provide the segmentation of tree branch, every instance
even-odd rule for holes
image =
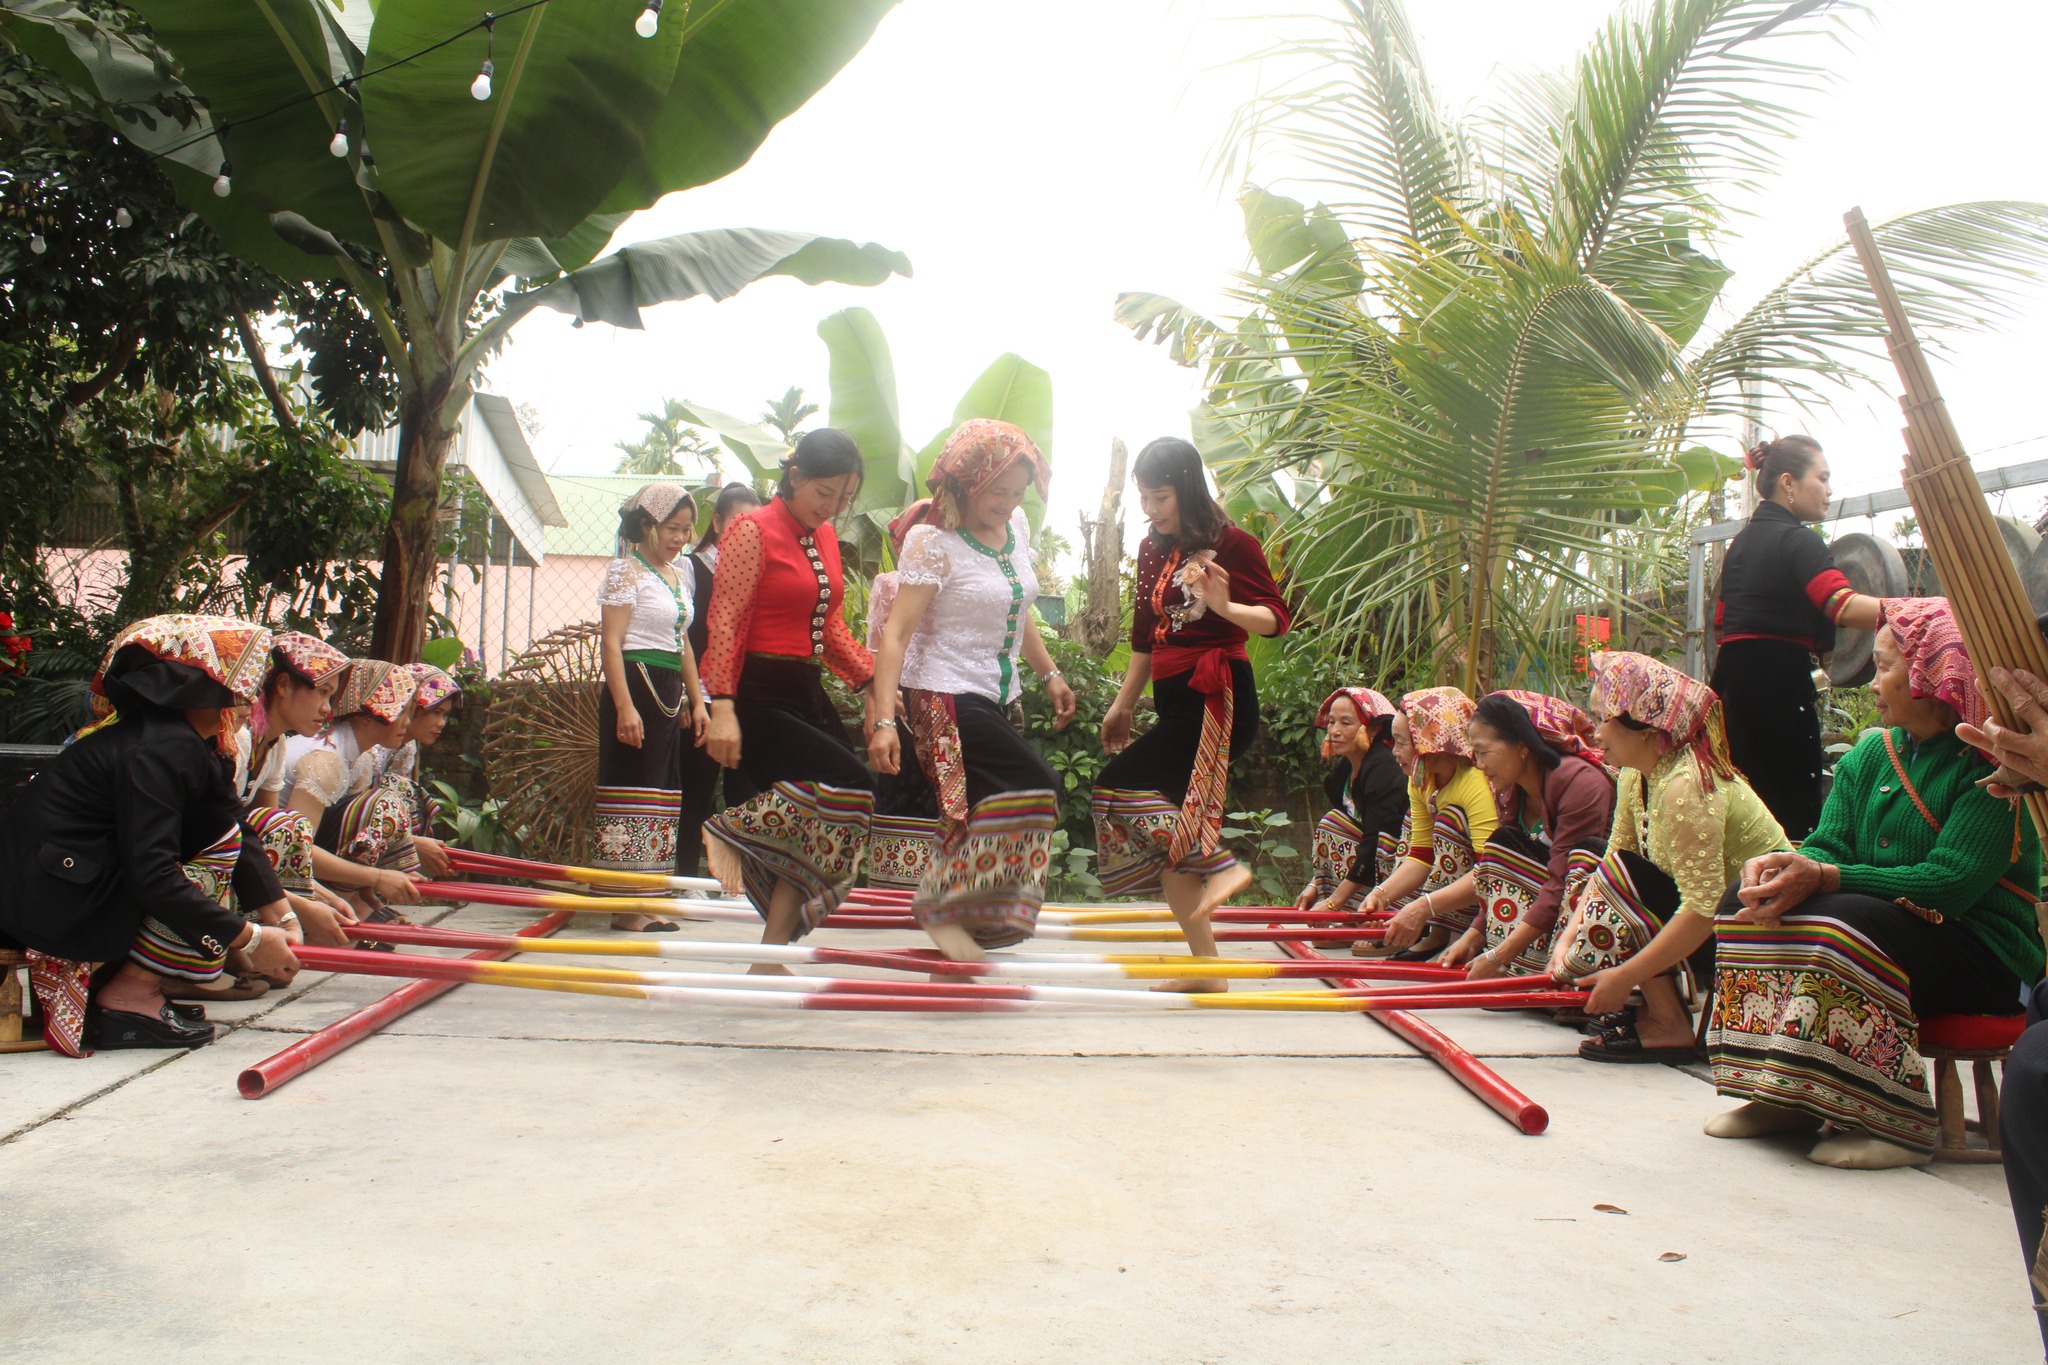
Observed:
[[[269,402],[280,428],[296,441],[301,435],[299,425],[278,385],[253,325],[244,310],[236,308],[232,315],[237,331],[258,383]]]
[[[113,346],[108,358],[100,370],[90,377],[67,389],[60,400],[51,407],[52,426],[63,426],[82,408],[106,390],[133,359],[139,347],[140,338],[138,324],[132,318],[122,322],[116,331]]]

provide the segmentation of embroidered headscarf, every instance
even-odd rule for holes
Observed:
[[[1590,699],[1592,712],[1604,720],[1625,715],[1662,733],[1673,748],[1690,748],[1698,765],[1702,789],[1711,791],[1715,778],[1731,778],[1737,775],[1727,747],[1721,700],[1712,689],[1674,668],[1639,653],[1601,650],[1588,656],[1594,682]]]
[[[256,698],[269,656],[272,634],[268,628],[242,620],[212,615],[175,614],[148,618],[125,629],[113,642],[101,667],[89,684],[95,722],[79,734],[112,722],[122,710],[142,703],[175,710],[219,709],[225,712]],[[221,736],[215,741],[230,744],[236,727],[224,716]]]
[[[1883,598],[1883,619],[1907,664],[1912,696],[1940,700],[1954,709],[1962,721],[1981,728],[1990,711],[1979,689],[1977,673],[1946,598]]]
[[[427,711],[460,695],[462,688],[447,672],[435,666],[423,663],[415,663],[409,666],[417,687],[415,703],[417,711]]]
[[[333,704],[333,722],[338,723],[360,713],[367,713],[386,723],[393,723],[402,715],[419,687],[410,666],[397,666],[381,660],[354,660],[346,687]]]
[[[1328,728],[1332,707],[1337,698],[1349,699],[1362,724],[1375,719],[1394,716],[1397,712],[1393,704],[1383,695],[1371,689],[1353,687],[1338,689],[1321,703],[1315,722],[1318,728]]]
[[[958,527],[965,510],[956,504],[956,491],[959,498],[973,498],[1021,460],[1026,461],[1041,500],[1049,494],[1051,466],[1026,433],[1012,424],[995,419],[976,418],[963,423],[949,436],[925,481],[933,494],[920,519],[942,527]]]
[[[654,482],[643,487],[620,507],[621,533],[617,541],[617,557],[624,558],[634,548],[623,535],[625,517],[636,508],[646,511],[652,518],[654,524],[665,522],[682,503],[688,502],[694,509],[695,501],[690,491],[680,485],[669,482]]]
[[[1516,689],[1504,689],[1494,694],[1510,699],[1528,713],[1538,734],[1558,752],[1582,757],[1595,764],[1603,763],[1604,757],[1594,737],[1594,722],[1586,712],[1562,699],[1531,691]]]
[[[272,663],[264,678],[265,685],[282,668],[315,686],[336,678],[348,669],[352,661],[344,652],[310,635],[296,631],[279,631],[272,637]],[[263,735],[268,729],[263,691],[261,687],[253,701],[250,725],[253,734]]]
[[[1445,755],[1471,760],[1472,753],[1467,735],[1467,728],[1475,710],[1474,702],[1458,688],[1445,686],[1409,692],[1401,698],[1400,708],[1408,721],[1411,741],[1418,755]]]

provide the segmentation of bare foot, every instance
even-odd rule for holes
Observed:
[[[1206,924],[1217,909],[1251,883],[1252,876],[1248,868],[1240,864],[1233,864],[1230,868],[1212,875],[1204,880],[1200,899],[1189,916],[1190,922]]]
[[[1221,978],[1187,978],[1167,981],[1154,985],[1150,989],[1156,992],[1195,994],[1228,992],[1229,980]]]
[[[1818,1164],[1849,1170],[1884,1170],[1927,1165],[1931,1160],[1931,1152],[1908,1149],[1863,1131],[1853,1131],[1820,1141],[1808,1154],[1808,1159]]]
[[[763,962],[751,964],[748,968],[746,974],[753,975],[776,975],[787,976],[794,975],[788,966],[780,963]]]
[[[1822,1125],[1819,1118],[1804,1111],[1752,1100],[1715,1116],[1706,1121],[1704,1134],[1720,1138],[1745,1139],[1780,1133],[1816,1132]]]
[[[610,926],[613,930],[636,932],[655,922],[653,916],[635,913],[611,915]]]

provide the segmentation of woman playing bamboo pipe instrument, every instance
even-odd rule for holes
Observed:
[[[1878,623],[1878,599],[1855,593],[1820,536],[1806,524],[1824,518],[1831,497],[1829,464],[1817,441],[1793,434],[1755,447],[1744,461],[1754,473],[1759,502],[1748,524],[1727,550],[1715,619],[1720,648],[1710,684],[1723,701],[1729,751],[1735,764],[1791,836],[1798,839],[1813,827],[1821,805],[1824,761],[1817,697],[1812,679],[1813,656],[1831,651],[1837,625],[1874,630]]]
[[[851,687],[868,691],[867,720],[879,718],[871,687],[874,662],[844,621],[840,547],[829,521],[850,507],[865,468],[857,443],[843,431],[827,428],[806,433],[787,460],[778,493],[763,510],[735,519],[722,538],[704,672],[713,707],[707,747],[721,765],[742,770],[762,795],[714,816],[704,825],[709,868],[729,890],[743,888],[765,918],[763,943],[781,944],[800,936],[837,907],[851,888],[864,852],[873,800],[873,779],[822,687],[821,667],[828,667]],[[878,713],[894,714],[893,697]]]
[[[1316,826],[1312,852],[1312,878],[1295,900],[1297,908],[1331,913],[1351,909],[1361,894],[1379,880],[1375,865],[1381,839],[1395,837],[1408,807],[1406,775],[1393,753],[1392,727],[1397,710],[1381,693],[1365,688],[1344,688],[1334,693],[1320,706],[1316,724],[1326,732],[1322,753],[1333,762],[1323,786],[1330,808]]]
[[[912,914],[949,959],[970,960],[1030,937],[1043,899],[1051,836],[1057,822],[1058,775],[1012,725],[1004,709],[1020,695],[1024,662],[1043,679],[1060,730],[1071,722],[1076,702],[1042,639],[1033,608],[1039,582],[1030,562],[1029,526],[1021,507],[1027,491],[1049,492],[1050,466],[1024,432],[1009,423],[976,418],[955,429],[927,479],[934,496],[903,539],[897,593],[875,661],[875,695],[888,698],[901,685],[922,766],[939,798],[940,822],[932,856],[912,903]],[[875,720],[868,752],[878,774],[894,774],[901,765],[897,721],[887,716]]]
[[[88,1041],[101,1048],[190,1048],[212,1041],[215,1032],[197,1007],[168,1004],[163,991],[166,981],[206,982],[220,978],[230,948],[244,949],[261,972],[289,977],[298,967],[282,930],[266,928],[287,910],[283,889],[256,839],[244,837],[239,796],[233,786],[231,708],[254,700],[270,649],[271,632],[254,624],[220,617],[181,615],[145,619],[118,636],[91,688],[98,716],[23,793],[0,832],[0,847],[12,875],[0,881],[0,946],[25,948],[49,1046],[64,1055],[83,1056]],[[253,923],[231,908],[235,900],[257,912]]]
[[[1459,688],[1439,687],[1407,693],[1400,702],[1405,732],[1418,757],[1409,786],[1409,846],[1395,868],[1367,894],[1363,907],[1370,913],[1397,908],[1382,944],[1403,961],[1435,955],[1470,923],[1471,875],[1478,849],[1485,846],[1498,825],[1497,806],[1484,774],[1474,766],[1467,730],[1476,707]],[[1436,896],[1461,888],[1448,906],[1438,906]]]
[[[1623,769],[1607,853],[1578,892],[1567,924],[1554,939],[1550,975],[1593,990],[1587,1008],[1599,1032],[1580,1045],[1580,1056],[1597,1061],[1651,1062],[1694,1059],[1692,1024],[1670,973],[1685,959],[1701,977],[1712,968],[1715,905],[1749,859],[1787,846],[1782,829],[1729,761],[1715,692],[1675,669],[1638,653],[1602,652],[1592,654],[1592,713],[1602,718],[1595,732],[1609,763]],[[1630,992],[1640,988],[1644,1003],[1641,1013],[1625,1008]]]
[[[1163,437],[1140,451],[1133,474],[1151,531],[1140,546],[1135,583],[1130,668],[1102,723],[1102,746],[1114,757],[1100,770],[1091,800],[1104,894],[1116,896],[1161,889],[1196,956],[1215,955],[1208,917],[1249,881],[1250,875],[1221,844],[1220,831],[1231,755],[1247,752],[1259,730],[1256,684],[1244,645],[1249,633],[1274,638],[1288,630],[1292,613],[1275,583],[1259,541],[1234,525],[1210,495],[1200,453],[1186,441]],[[1149,680],[1158,719],[1150,731],[1134,742],[1130,738],[1134,707]],[[1169,983],[1170,988],[1219,989],[1220,982]]]
[[[694,533],[696,507],[688,491],[672,483],[652,483],[643,488],[619,510],[618,556],[610,563],[598,594],[605,687],[600,695],[594,862],[604,869],[672,874],[678,863],[678,839],[685,749],[704,742],[710,720],[699,686],[696,659],[686,637],[692,619],[694,579],[675,564]],[[613,917],[613,928],[638,931],[671,931],[675,922],[641,914],[621,914]]]
[[[715,810],[742,804],[757,794],[739,771],[722,768],[702,744],[682,745],[682,787],[675,873],[687,877],[702,876],[703,824]],[[700,667],[708,647],[709,606],[714,590],[720,538],[735,518],[760,509],[760,495],[747,483],[731,482],[719,490],[687,565],[692,579],[692,615],[685,633],[685,642]]]
[[[387,903],[417,904],[420,866],[412,832],[412,802],[404,787],[380,780],[375,750],[404,744],[418,683],[410,668],[376,660],[354,660],[329,723],[318,736],[294,736],[286,740],[280,803],[302,814],[314,828],[313,871],[319,883],[342,892],[360,916],[384,920],[397,917]]]
[[[1590,717],[1565,701],[1533,692],[1503,690],[1480,699],[1468,733],[1476,764],[1496,791],[1501,824],[1480,851],[1472,878],[1479,918],[1444,956],[1447,962],[1469,961],[1471,978],[1538,973],[1547,968],[1560,911],[1605,852],[1615,804],[1615,783],[1604,768]]]
[[[412,805],[414,843],[424,871],[431,879],[446,880],[452,868],[443,842],[432,836],[439,805],[426,793],[421,752],[437,744],[462,694],[462,688],[448,672],[427,663],[409,664],[417,689],[406,741],[395,750],[377,748],[374,759],[380,779],[407,783],[407,794]]]
[[[1817,1129],[1826,1121],[1842,1131],[1809,1153],[1820,1164],[1861,1169],[1923,1164],[1934,1146],[1935,1115],[1917,1042],[1923,1014],[2017,1015],[2021,985],[2041,977],[2045,957],[2034,909],[2041,885],[2041,846],[2026,812],[1976,785],[1990,770],[1987,759],[1954,736],[1959,721],[1979,727],[1987,711],[1960,634],[1944,599],[1888,599],[1876,644],[1875,692],[1885,730],[1862,739],[1840,762],[1818,828],[1797,852],[1771,853],[1748,862],[1720,905],[1716,1003],[1707,1043],[1719,1092],[1748,1102],[1710,1121],[1705,1131],[1720,1138]]]

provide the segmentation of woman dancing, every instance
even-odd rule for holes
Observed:
[[[1382,838],[1394,838],[1408,809],[1407,778],[1393,750],[1393,730],[1397,709],[1382,694],[1367,688],[1346,688],[1333,693],[1318,710],[1317,725],[1327,732],[1322,753],[1333,762],[1323,785],[1330,808],[1315,828],[1311,880],[1296,899],[1297,909],[1325,912],[1347,911],[1365,890],[1379,881],[1375,863]]]
[[[1161,890],[1195,956],[1215,956],[1212,912],[1250,882],[1250,875],[1221,844],[1220,833],[1231,756],[1247,752],[1259,730],[1258,697],[1245,643],[1250,634],[1277,638],[1293,619],[1257,539],[1234,525],[1209,493],[1200,453],[1186,441],[1162,437],[1141,450],[1133,468],[1142,510],[1152,528],[1138,554],[1128,672],[1101,725],[1102,746],[1114,757],[1101,769],[1092,795],[1099,873],[1105,893],[1114,897]],[[1149,680],[1158,720],[1143,737],[1130,739],[1135,705]],[[1161,985],[1160,990],[1223,991],[1227,982],[1183,980]]]
[[[902,685],[920,763],[939,797],[940,821],[930,862],[913,899],[913,915],[949,959],[972,960],[1031,936],[1043,899],[1051,834],[1057,823],[1058,776],[1009,721],[1004,709],[1020,695],[1025,661],[1044,681],[1060,730],[1070,723],[1076,704],[1040,633],[1033,605],[1038,587],[1022,505],[1027,490],[1049,491],[1050,466],[1024,432],[1009,423],[980,418],[961,425],[949,438],[927,479],[934,496],[902,543],[897,591],[875,663],[874,695],[888,698]],[[868,752],[878,773],[895,774],[901,763],[896,720],[876,719]]]
[[[1615,783],[1603,767],[1591,717],[1565,701],[1538,693],[1512,690],[1493,693],[1479,700],[1468,733],[1476,764],[1495,790],[1501,823],[1479,854],[1472,878],[1479,918],[1445,957],[1448,962],[1470,961],[1468,976],[1481,979],[1504,973],[1523,976],[1546,969],[1561,908],[1605,852],[1615,804]]]
[[[784,464],[781,485],[766,507],[735,519],[722,537],[704,673],[712,699],[708,749],[721,766],[740,769],[762,794],[705,822],[706,852],[711,871],[729,890],[743,890],[765,916],[763,943],[786,944],[815,926],[843,900],[858,873],[873,803],[873,779],[823,689],[822,666],[856,689],[871,690],[873,663],[868,650],[854,638],[843,616],[843,581],[839,545],[829,521],[852,505],[864,468],[858,444],[843,431],[824,427],[805,434]],[[779,964],[755,964],[755,974],[787,973]],[[866,714],[871,721],[878,711],[870,690]]]
[[[685,636],[691,621],[693,580],[675,564],[693,535],[696,511],[691,495],[676,483],[653,483],[643,488],[619,510],[618,555],[608,566],[599,594],[604,685],[599,701],[595,841],[596,867],[673,876],[677,863],[684,748],[703,741],[709,719],[700,690],[695,659]],[[645,932],[673,931],[676,923],[644,914],[619,914],[611,918],[614,929]]]
[[[703,823],[715,810],[744,803],[756,794],[739,771],[721,768],[703,744],[682,745],[682,787],[677,842],[676,875],[688,877],[702,876]],[[734,519],[760,508],[760,495],[747,483],[731,482],[720,489],[687,565],[692,577],[692,613],[684,636],[700,671],[708,646],[709,606],[713,596],[721,536]]]
[[[1474,900],[1469,876],[1476,862],[1476,850],[1484,847],[1498,826],[1498,809],[1487,780],[1474,764],[1467,731],[1476,706],[1460,689],[1440,686],[1404,694],[1400,704],[1408,738],[1418,758],[1409,786],[1409,847],[1393,871],[1368,893],[1362,908],[1369,912],[1396,909],[1381,944],[1399,961],[1433,957],[1470,925]],[[1463,887],[1440,907],[1436,895]]]
[[[864,876],[870,887],[916,891],[930,866],[939,824],[938,796],[925,772],[914,727],[895,730],[899,751],[895,772],[878,771]],[[899,570],[892,569],[876,574],[869,585],[866,642],[871,653],[879,654],[898,591]],[[906,536],[913,527],[924,523],[931,508],[931,498],[918,499],[888,524],[892,556],[900,566]]]
[[[1788,846],[1781,826],[1735,769],[1727,751],[1719,699],[1711,689],[1669,666],[1636,653],[1598,652],[1589,657],[1594,680],[1590,709],[1602,718],[1595,732],[1609,762],[1623,769],[1607,853],[1579,892],[1569,925],[1554,938],[1550,974],[1592,990],[1586,1009],[1598,1031],[1579,1046],[1582,1058],[1606,1062],[1686,1061],[1695,1057],[1689,1011],[1678,995],[1673,973],[1687,959],[1698,976],[1712,970],[1716,905],[1750,859]],[[1630,994],[1642,991],[1642,1013],[1625,1007]]]
[[[255,699],[272,641],[267,628],[225,617],[177,615],[146,619],[121,633],[91,686],[98,721],[85,729],[25,791],[0,829],[0,845],[11,874],[0,882],[0,946],[25,949],[48,1046],[62,1055],[85,1056],[88,1041],[99,1048],[194,1048],[213,1041],[214,1030],[197,1007],[168,1004],[163,987],[170,982],[208,983],[221,977],[229,950],[242,949],[263,974],[290,977],[299,967],[282,928],[270,928],[288,908],[277,876],[256,840],[244,837],[239,796],[232,784],[231,709]]]

